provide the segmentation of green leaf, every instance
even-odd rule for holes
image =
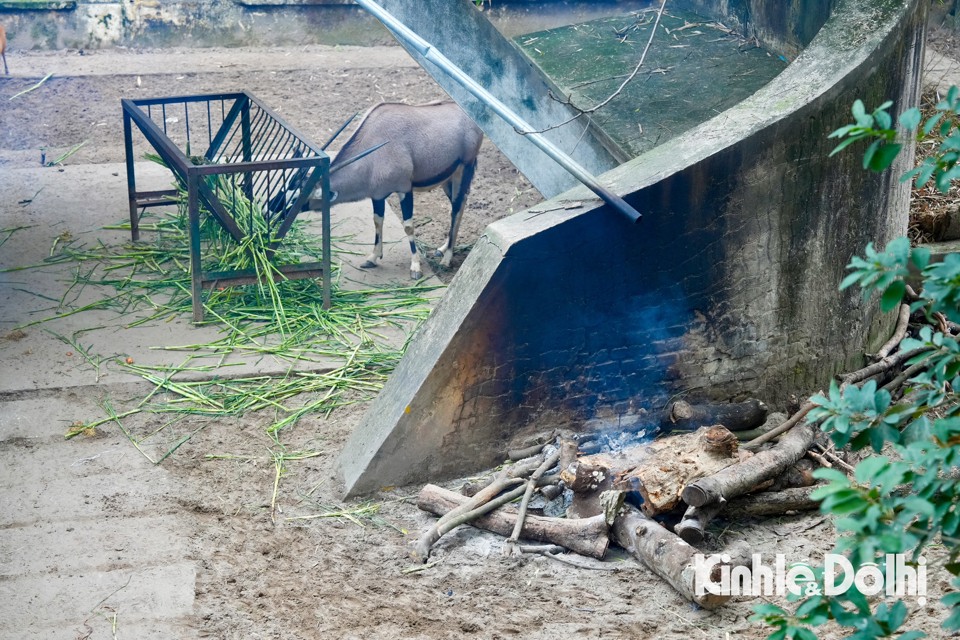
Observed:
[[[924,247],[917,247],[912,250],[911,255],[911,260],[916,267],[921,270],[925,269],[928,265],[930,260],[930,250]]]
[[[889,168],[902,148],[902,144],[894,143],[882,142],[869,162],[868,168],[875,172],[881,172]]]
[[[862,135],[858,135],[856,136],[852,136],[843,141],[834,148],[827,157],[832,157],[847,147],[856,142],[866,137]]]
[[[899,118],[899,122],[902,127],[909,130],[916,129],[922,119],[922,115],[919,108],[914,107],[902,113]]]
[[[826,480],[832,483],[836,483],[845,485],[849,485],[848,477],[843,473],[836,469],[830,468],[819,468],[812,472],[813,477],[819,479]]]
[[[885,470],[889,464],[889,459],[884,456],[875,456],[863,460],[856,465],[854,472],[854,478],[858,483],[865,484],[872,484],[875,477]]]
[[[872,165],[874,156],[878,151],[883,140],[874,140],[864,153],[863,160],[863,169],[870,169]]]
[[[884,290],[881,300],[881,311],[888,312],[899,307],[904,295],[906,291],[906,286],[903,280],[896,280]]]
[[[863,121],[868,118],[864,104],[861,99],[856,99],[853,104],[851,109],[853,117],[857,122],[862,124],[862,120]],[[872,125],[872,118],[870,121]]]
[[[769,603],[762,603],[753,606],[752,608],[754,613],[761,616],[786,616],[787,612],[782,608],[776,605]]]

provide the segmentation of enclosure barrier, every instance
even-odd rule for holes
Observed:
[[[203,318],[202,289],[257,282],[257,270],[204,271],[202,264],[200,229],[202,211],[209,213],[238,244],[249,241],[254,233],[265,234],[268,253],[272,256],[318,185],[322,195],[314,206],[321,212],[322,238],[322,261],[275,266],[284,279],[321,278],[324,309],[330,306],[330,251],[329,156],[284,121],[248,91],[234,93],[122,100],[127,176],[132,240],[138,241],[140,216],[146,208],[174,204],[186,194],[189,228],[193,320],[199,323]],[[172,171],[179,188],[159,191],[137,191],[134,160],[133,123],[139,129],[166,167]],[[192,154],[198,147],[203,151],[200,155]]]

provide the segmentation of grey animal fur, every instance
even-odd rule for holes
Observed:
[[[334,202],[350,202],[371,198],[373,206],[375,230],[374,247],[362,266],[367,268],[376,266],[383,254],[382,229],[386,198],[394,193],[400,194],[403,223],[411,248],[411,278],[418,279],[422,276],[413,223],[413,190],[430,190],[441,185],[451,204],[451,223],[446,242],[436,252],[444,268],[450,265],[461,218],[475,170],[483,133],[455,103],[447,101],[413,106],[395,103],[381,103],[371,108],[363,117],[356,131],[344,145],[331,165],[330,187]],[[338,169],[339,165],[385,141],[389,143],[365,158]]]

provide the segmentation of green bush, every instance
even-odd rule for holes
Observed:
[[[818,424],[837,446],[859,450],[870,447],[876,455],[860,461],[851,477],[832,469],[821,469],[814,474],[827,482],[813,492],[824,514],[833,515],[840,537],[835,551],[846,555],[854,569],[873,562],[886,571],[885,554],[907,554],[914,566],[932,545],[942,544],[947,559],[942,566],[954,576],[953,587],[960,588],[960,458],[960,344],[949,328],[960,322],[960,254],[950,254],[941,262],[931,264],[929,251],[911,247],[907,238],[897,238],[880,251],[868,244],[864,257],[853,257],[841,288],[859,285],[865,297],[878,296],[883,311],[895,310],[908,298],[912,313],[921,313],[929,321],[899,344],[901,353],[910,354],[903,364],[916,373],[906,381],[904,396],[898,400],[874,381],[844,387],[833,382],[828,393],[810,398],[815,407],[806,418]],[[772,604],[757,605],[753,619],[775,627],[768,639],[816,639],[814,629],[832,620],[851,631],[849,637],[859,640],[893,637],[908,640],[925,636],[921,631],[909,631],[908,608],[903,600],[873,603],[854,588],[841,595],[827,596],[821,569],[816,587],[792,598],[793,612]],[[954,124],[960,103],[960,89],[953,87],[924,123],[920,110],[911,108],[898,118],[902,130],[915,131],[920,139],[934,137],[939,140],[937,151],[900,179],[922,186],[931,181],[944,193],[960,175],[960,132]],[[860,140],[871,142],[864,154],[864,168],[876,171],[887,170],[902,147],[886,102],[870,113],[858,99],[852,110],[855,122],[832,133],[830,137],[842,139],[831,155]],[[952,591],[940,600],[950,611],[942,627],[960,631],[960,592]],[[911,268],[919,270],[922,287],[918,295],[908,297],[907,281]]]

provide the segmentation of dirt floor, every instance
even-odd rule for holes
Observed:
[[[147,385],[106,383],[25,390],[0,395],[0,637],[5,638],[491,638],[763,638],[767,632],[747,621],[754,600],[741,598],[714,612],[696,609],[632,559],[614,558],[605,571],[576,568],[542,557],[502,557],[498,538],[463,527],[440,542],[429,567],[410,572],[409,543],[432,520],[408,500],[420,487],[387,488],[368,502],[341,503],[335,463],[343,444],[367,408],[364,403],[300,421],[275,440],[263,432],[268,415],[196,423],[202,430],[158,466],[146,461],[114,425],[104,425],[94,436],[63,440],[68,425],[101,416],[98,399],[134,400],[150,391]],[[309,135],[321,141],[348,116],[379,100],[426,101],[443,96],[437,86],[397,48],[172,51],[160,53],[123,51],[8,54],[13,76],[0,79],[0,182],[17,167],[39,162],[41,146],[51,159],[83,141],[89,141],[64,163],[71,166],[122,162],[119,98],[248,89]],[[539,195],[496,149],[485,141],[453,270],[488,223],[540,201]],[[717,522],[713,548],[740,540],[763,554],[784,553],[790,561],[817,560],[830,548],[834,535],[831,523],[814,514],[757,521]],[[427,248],[437,247],[446,231],[447,211],[441,194],[418,195],[417,234]],[[931,598],[909,621],[937,635],[943,608]],[[78,199],[101,185],[64,182],[65,197]],[[275,451],[312,452],[312,457],[284,462],[280,474]],[[17,245],[2,246],[3,265],[17,264]],[[55,75],[39,89],[9,101],[52,71]],[[4,203],[0,228],[9,227],[13,203]],[[946,586],[941,577],[931,576],[931,593]],[[6,340],[17,340],[9,325],[0,325]],[[42,225],[46,214],[37,210],[35,221]],[[16,185],[28,196],[33,185]],[[51,242],[60,230],[49,228]]]

